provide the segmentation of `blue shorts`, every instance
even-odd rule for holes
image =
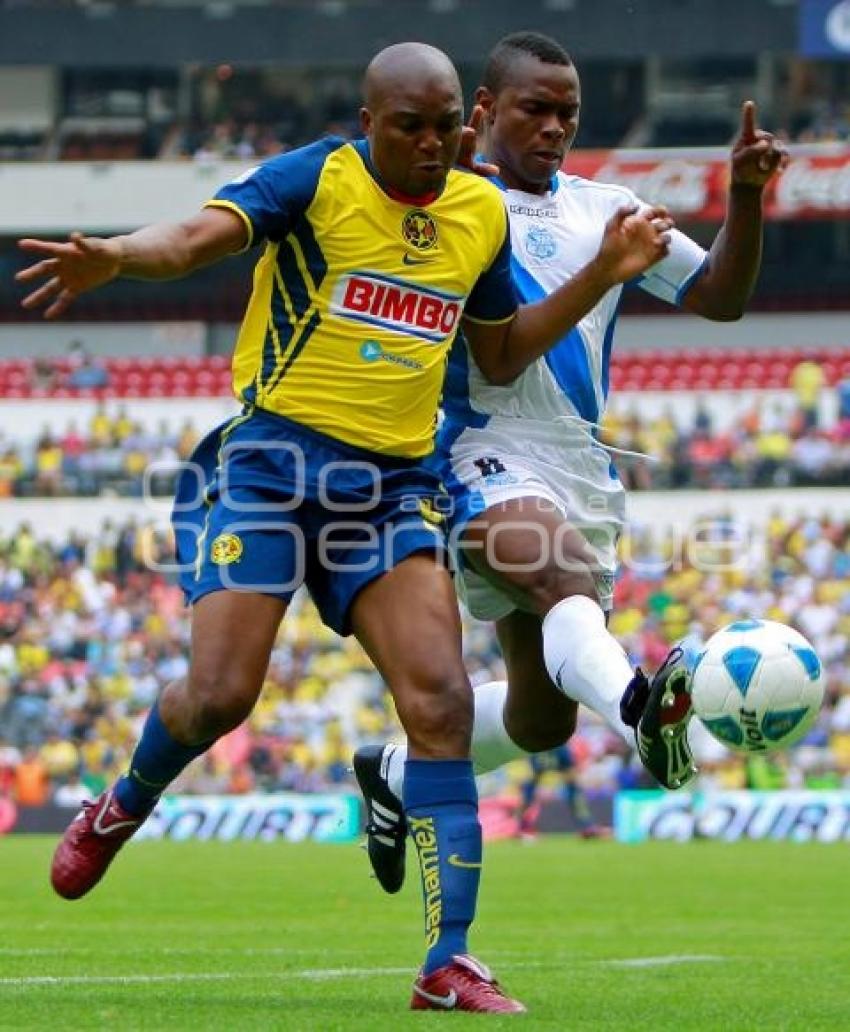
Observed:
[[[262,593],[287,600],[305,583],[325,623],[339,634],[350,634],[349,609],[359,590],[414,553],[426,551],[448,561],[437,511],[441,483],[420,461],[389,457],[350,446],[277,415],[260,410],[249,410],[210,433],[199,445],[179,478],[172,517],[182,587],[190,604],[212,591],[231,590]]]
[[[538,776],[551,771],[562,773],[572,770],[575,766],[575,761],[569,744],[565,744],[545,752],[530,755],[529,760],[534,775]]]

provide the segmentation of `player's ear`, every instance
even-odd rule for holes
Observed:
[[[372,116],[370,111],[365,107],[361,107],[359,114],[359,118],[361,130],[365,136],[369,137],[372,127]]]

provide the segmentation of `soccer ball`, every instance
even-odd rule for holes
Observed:
[[[729,748],[742,753],[763,753],[783,748],[800,739],[814,722],[824,695],[824,678],[819,658],[805,637],[790,627],[774,621],[750,619],[734,622],[714,634],[695,658],[692,668],[692,700],[695,713],[713,735]]]

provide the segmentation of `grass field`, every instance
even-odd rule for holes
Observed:
[[[86,900],[70,904],[52,897],[45,878],[53,839],[0,837],[0,1029],[105,1029],[328,1030],[468,1027],[556,1029],[677,1030],[850,1029],[850,861],[845,847],[767,843],[622,846],[552,837],[530,846],[510,843],[489,845],[473,949],[531,1011],[523,1018],[408,1013],[409,988],[421,951],[418,888],[412,878],[398,897],[385,897],[366,874],[366,857],[354,846],[142,842],[127,848],[103,884]]]

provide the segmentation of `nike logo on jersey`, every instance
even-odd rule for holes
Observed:
[[[482,866],[482,862],[468,862],[464,860],[455,852],[448,857],[448,863],[453,866],[466,869],[480,869]]]
[[[414,986],[414,991],[424,999],[436,1006],[447,1010],[454,1009],[457,1003],[457,995],[456,990],[452,989],[444,996],[432,994],[417,986]]]
[[[425,264],[431,261],[433,261],[436,256],[424,258],[416,258],[407,253],[405,253],[402,260],[405,265],[411,266]]]

